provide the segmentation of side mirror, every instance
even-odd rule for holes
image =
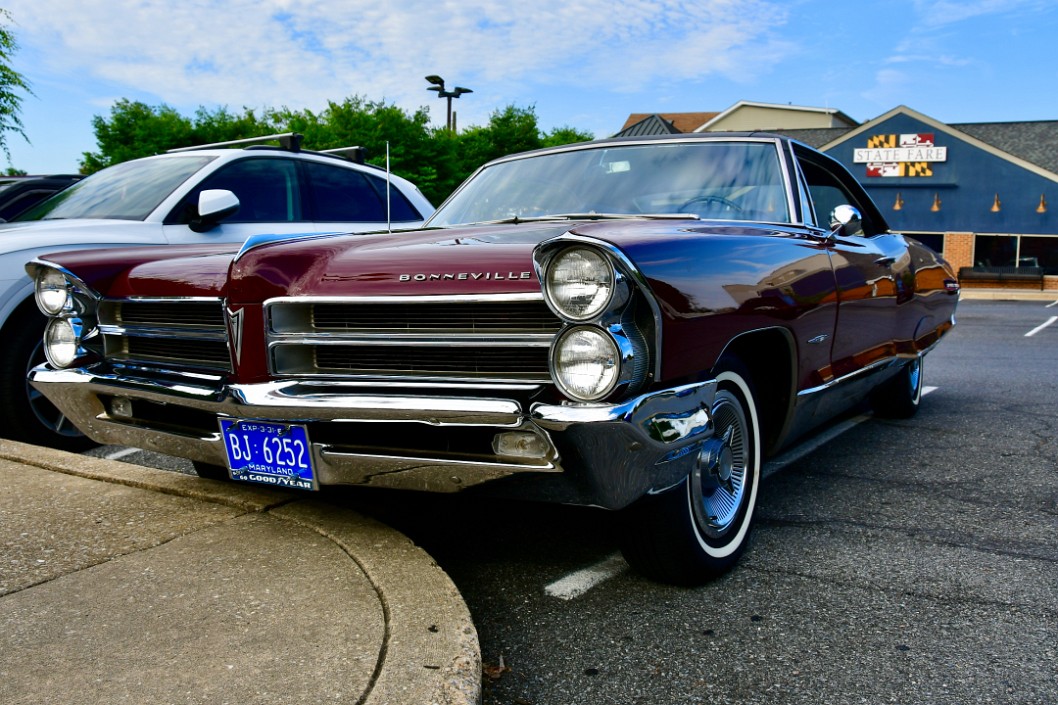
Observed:
[[[847,236],[856,234],[862,232],[862,217],[860,211],[851,205],[844,204],[835,207],[830,216],[831,235],[836,236]]]
[[[221,189],[210,189],[202,191],[199,195],[197,209],[198,215],[188,225],[194,232],[205,232],[213,228],[222,220],[236,213],[241,205],[238,198],[232,191]]]

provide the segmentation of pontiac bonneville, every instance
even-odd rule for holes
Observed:
[[[659,580],[693,585],[730,569],[747,547],[764,459],[852,407],[869,401],[877,414],[909,418],[920,406],[924,356],[953,325],[959,285],[948,263],[914,240],[892,232],[861,186],[838,162],[804,145],[775,134],[709,134],[601,140],[505,157],[482,166],[417,232],[252,238],[240,247],[204,246],[52,254],[29,263],[39,308],[50,318],[44,341],[48,362],[31,371],[31,382],[92,439],[186,456],[203,476],[311,490],[334,484],[503,495],[601,507],[622,512],[622,549],[632,566]]]

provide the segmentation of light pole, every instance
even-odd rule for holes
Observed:
[[[450,131],[454,131],[455,127],[453,119],[452,106],[452,99],[457,98],[466,93],[473,93],[471,89],[463,87],[456,87],[450,91],[445,91],[445,82],[443,78],[437,75],[430,75],[425,77],[425,80],[434,85],[428,87],[428,90],[437,92],[439,98],[447,98],[447,113],[446,128]]]

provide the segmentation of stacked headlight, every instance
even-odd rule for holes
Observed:
[[[549,264],[546,275],[545,292],[557,312],[564,317],[576,321],[589,320],[604,311],[611,302],[616,284],[616,277],[613,267],[607,259],[595,250],[583,247],[572,247],[558,254]]]
[[[66,368],[84,361],[91,353],[83,344],[95,334],[95,313],[97,298],[72,276],[57,268],[33,262],[26,266],[34,274],[35,288],[35,299],[39,309],[51,318],[44,331],[44,351],[49,363],[55,368]]]
[[[556,242],[538,249],[536,256],[544,295],[550,308],[568,324],[552,343],[550,365],[552,379],[565,396],[580,403],[600,401],[625,389],[636,387],[642,382],[647,352],[642,338],[629,317],[632,310],[630,282],[615,263],[621,253],[609,253],[605,246]]]
[[[61,271],[50,268],[40,268],[36,278],[35,294],[38,307],[45,315],[56,316],[64,311],[71,310],[73,304],[70,284],[66,277]]]
[[[82,327],[79,321],[67,318],[54,318],[47,325],[44,336],[44,348],[46,357],[50,364],[57,368],[65,368],[70,366],[80,357],[81,333]]]
[[[552,356],[552,372],[555,382],[565,394],[573,399],[591,401],[604,398],[612,391],[618,382],[620,371],[620,352],[614,340],[602,329],[591,326],[580,326],[565,331],[554,344]]]

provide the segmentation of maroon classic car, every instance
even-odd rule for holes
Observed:
[[[236,250],[227,245],[80,252],[46,256],[26,266],[36,281],[37,304],[51,319],[44,337],[49,364],[33,369],[30,381],[95,441],[146,448],[192,459],[201,476],[308,489],[343,484],[449,492],[463,489],[608,508],[623,512],[623,549],[631,565],[660,580],[691,584],[730,569],[747,545],[764,457],[853,406],[870,399],[877,413],[908,418],[920,404],[923,357],[953,325],[959,285],[949,266],[928,248],[891,231],[862,188],[838,163],[804,145],[773,134],[712,134],[595,141],[512,156],[484,165],[416,232],[253,238]]]

